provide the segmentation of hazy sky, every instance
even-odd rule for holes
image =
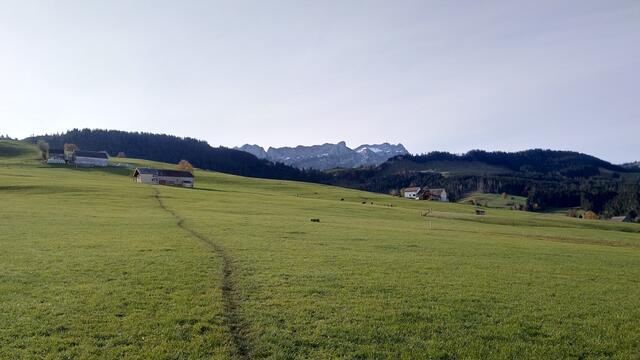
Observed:
[[[0,133],[18,137],[83,127],[160,132],[205,139],[213,145],[233,146],[248,143],[277,146],[344,141],[350,146],[378,142],[401,142],[413,153],[441,150],[460,152],[475,149],[520,150],[535,147],[578,150],[615,162],[640,160],[640,0],[419,1],[178,1],[106,0],[53,1],[0,0]]]

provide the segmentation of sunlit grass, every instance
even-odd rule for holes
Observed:
[[[158,205],[155,188],[166,207],[184,220],[182,225],[224,249],[232,270],[228,277],[242,322],[239,334],[247,344],[251,358],[531,358],[640,358],[640,225],[577,220],[561,216],[490,209],[485,217],[475,216],[473,206],[416,201],[320,185],[246,178],[196,170],[196,190],[135,184],[122,170],[52,168],[38,163],[31,151],[0,158],[0,358],[40,357],[63,358],[232,358],[238,355],[221,289],[223,261],[219,253],[177,225],[177,219]],[[134,161],[138,165],[159,165],[150,162]],[[429,216],[420,216],[428,207],[432,210]]]

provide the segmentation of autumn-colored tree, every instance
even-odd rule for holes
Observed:
[[[77,146],[75,144],[71,143],[65,143],[63,147],[65,152],[73,152],[77,150]]]
[[[584,213],[583,216],[584,219],[594,220],[598,219],[598,215],[594,212],[592,211],[588,211]]]
[[[79,149],[78,148],[75,144],[71,143],[65,143],[63,146],[65,158],[67,159],[71,159],[75,151]]]
[[[177,169],[181,170],[185,170],[191,172],[194,170],[192,165],[186,160],[180,160],[180,161],[177,165]]]
[[[501,195],[501,196],[503,199],[507,199],[507,195],[508,196],[506,192],[503,192]]]
[[[38,140],[37,142],[37,146],[38,148],[41,152],[42,159],[46,160],[48,157],[49,145],[46,141],[42,140]]]

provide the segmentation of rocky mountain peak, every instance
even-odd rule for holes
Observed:
[[[265,158],[271,161],[280,162],[300,168],[311,168],[323,170],[340,167],[345,168],[351,168],[363,166],[375,166],[380,164],[392,157],[399,155],[409,154],[405,147],[401,144],[394,145],[389,143],[375,144],[367,144],[361,145],[354,149],[349,148],[344,140],[335,144],[329,143],[309,146],[299,145],[295,147],[269,147],[266,151],[260,146],[247,144],[237,148],[236,149],[248,152],[259,158]]]

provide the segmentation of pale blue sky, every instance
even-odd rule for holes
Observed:
[[[277,146],[345,141],[351,146],[377,142],[402,142],[412,153],[440,150],[460,152],[476,148],[492,150],[520,150],[535,147],[578,150],[615,162],[640,160],[640,1],[353,1],[53,1],[0,0],[0,133],[19,137],[83,127],[160,132],[205,139],[213,145],[233,146],[248,143]]]

